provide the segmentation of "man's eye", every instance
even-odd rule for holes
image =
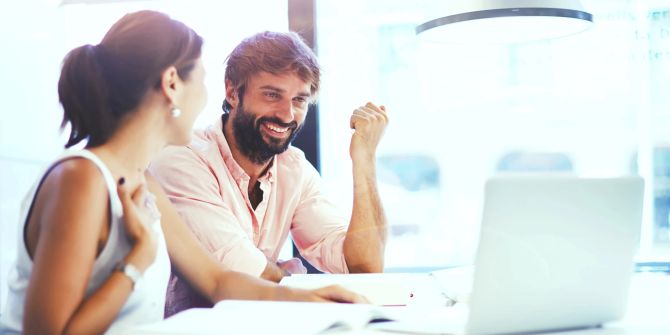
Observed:
[[[270,98],[278,98],[279,96],[280,95],[274,92],[265,92],[265,96],[266,96]]]

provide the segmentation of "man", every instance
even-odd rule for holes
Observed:
[[[232,270],[243,272],[274,281],[292,273],[304,273],[305,269],[297,258],[279,263],[276,258],[290,231],[298,249],[307,260],[322,271],[338,273],[383,272],[383,258],[387,230],[385,217],[376,186],[375,167],[376,148],[387,124],[386,110],[371,103],[355,109],[348,125],[354,130],[350,145],[354,185],[354,205],[349,221],[320,193],[318,173],[299,149],[289,146],[303,125],[310,104],[318,93],[320,70],[315,56],[296,33],[264,32],[245,39],[228,57],[225,77],[226,93],[221,120],[203,131],[195,133],[193,142],[187,147],[169,147],[151,164],[150,171],[161,184],[181,215],[202,244],[213,256]],[[166,305],[166,316],[187,308],[208,305],[179,278],[178,273],[171,276]]]

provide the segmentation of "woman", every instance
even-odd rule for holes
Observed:
[[[291,289],[242,274],[226,271],[202,249],[180,219],[160,188],[145,171],[152,157],[167,145],[189,144],[192,124],[205,105],[204,69],[200,60],[202,40],[193,30],[161,13],[150,11],[142,11],[126,15],[114,24],[98,46],[86,45],[72,50],[65,58],[59,82],[59,97],[64,109],[63,125],[70,124],[71,132],[66,148],[87,140],[86,150],[68,150],[47,169],[28,197],[22,218],[23,237],[19,244],[18,258],[10,280],[10,291],[0,331],[42,334],[80,333],[93,334],[161,319],[170,267],[212,301],[224,299],[254,299],[358,302],[361,297],[336,287],[311,291]]]

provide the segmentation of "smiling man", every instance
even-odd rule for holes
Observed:
[[[228,57],[225,76],[226,94],[221,119],[203,131],[196,132],[193,143],[184,147],[169,147],[151,164],[150,171],[159,181],[185,221],[204,247],[217,259],[231,269],[274,281],[293,273],[305,273],[305,268],[297,258],[281,261],[276,259],[290,232],[300,253],[319,270],[332,273],[381,272],[387,231],[386,221],[377,190],[375,164],[376,149],[388,122],[385,108],[369,103],[354,110],[349,124],[332,126],[354,128],[350,145],[354,186],[353,209],[349,218],[323,196],[319,187],[320,176],[301,151],[290,144],[302,127],[308,110],[319,89],[320,71],[316,57],[296,33],[265,32],[250,37],[241,42]],[[209,306],[208,302],[181,280],[178,273],[173,273],[169,285],[166,304],[166,317],[189,307]]]

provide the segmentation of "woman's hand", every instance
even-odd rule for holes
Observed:
[[[338,285],[332,285],[317,289],[307,290],[291,288],[291,291],[287,300],[315,302],[327,302],[350,303],[355,303],[370,304],[369,300],[363,296],[348,290]]]
[[[148,192],[145,181],[143,182],[133,190],[129,190],[125,182],[125,178],[120,178],[117,189],[123,208],[123,216],[124,226],[130,240],[134,243],[133,248],[125,260],[128,263],[132,264],[142,271],[152,264],[156,256],[157,245],[156,234],[151,227],[154,222],[160,218],[158,211],[155,204],[155,198],[152,194]]]

